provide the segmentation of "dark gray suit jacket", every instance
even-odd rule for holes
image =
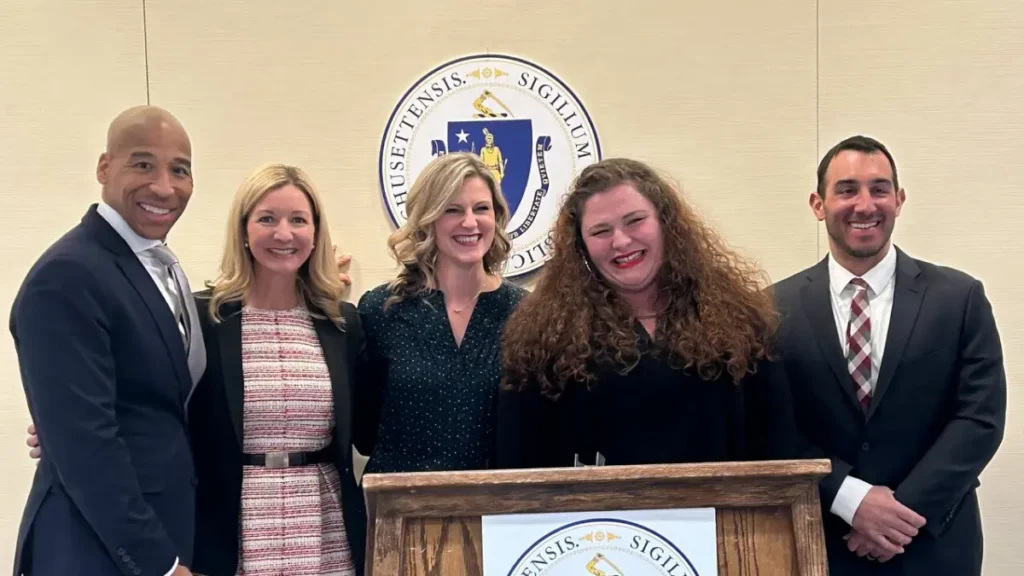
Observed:
[[[979,474],[993,457],[1003,438],[1006,407],[1006,381],[1000,340],[991,308],[980,282],[964,273],[911,258],[897,249],[895,288],[890,326],[873,400],[867,414],[858,405],[837,334],[831,306],[827,259],[777,284],[774,289],[783,320],[780,342],[784,365],[792,387],[798,424],[818,455],[830,458],[834,470],[820,485],[831,574],[980,574],[982,555],[982,530],[976,492]],[[851,528],[829,510],[842,482],[849,475],[894,489],[896,499],[926,518],[927,526],[900,556],[883,565],[860,559],[846,549],[843,538]]]

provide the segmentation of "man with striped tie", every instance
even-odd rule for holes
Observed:
[[[978,478],[1002,442],[1006,408],[1006,381],[999,333],[981,282],[960,271],[914,259],[893,245],[890,236],[907,195],[899,185],[895,162],[883,144],[869,137],[855,136],[840,142],[824,155],[817,172],[817,190],[810,195],[810,205],[817,219],[824,222],[829,236],[829,255],[816,265],[774,285],[782,320],[779,349],[792,386],[797,422],[813,448],[813,456],[830,458],[833,470],[820,484],[827,552],[831,575],[944,573],[979,576],[982,562],[982,532],[977,495]]]

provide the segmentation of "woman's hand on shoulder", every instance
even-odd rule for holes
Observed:
[[[337,247],[335,244],[332,248],[335,257],[339,275],[339,279],[346,287],[350,287],[352,283],[351,275],[344,271],[352,260],[352,256],[349,254],[344,254],[340,256],[337,255]]]

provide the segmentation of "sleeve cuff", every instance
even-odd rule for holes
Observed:
[[[179,559],[177,558],[176,557],[173,565],[169,571],[164,575],[166,576],[171,576],[177,569],[179,565]]]
[[[830,511],[844,520],[848,524],[852,525],[854,516],[860,504],[868,492],[874,486],[852,476],[847,476],[843,481],[831,506]]]

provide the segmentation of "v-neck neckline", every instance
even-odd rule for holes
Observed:
[[[501,285],[494,290],[481,292],[473,304],[472,309],[468,310],[469,314],[466,326],[461,342],[457,341],[451,320],[448,314],[446,301],[444,293],[440,290],[434,290],[434,295],[435,299],[440,305],[438,312],[442,316],[443,328],[448,340],[449,346],[453,347],[455,354],[461,353],[465,347],[477,322],[478,311],[483,301],[501,289]]]

